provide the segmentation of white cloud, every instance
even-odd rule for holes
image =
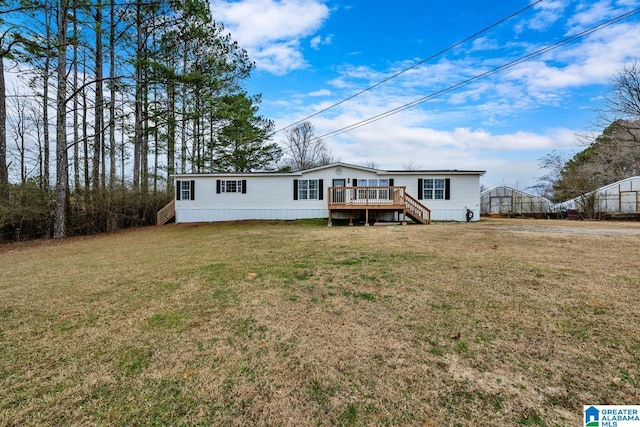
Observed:
[[[320,45],[322,42],[322,37],[320,36],[314,36],[310,41],[310,46],[314,49],[318,49]]]
[[[635,7],[639,5],[640,3],[638,0],[619,0],[616,2],[619,6],[624,7]]]
[[[536,13],[534,17],[517,26],[515,31],[520,32],[525,28],[539,31],[544,30],[555,23],[562,18],[563,13],[568,4],[568,0],[552,0],[548,1],[544,1],[534,6]]]
[[[500,108],[509,109],[509,103],[503,105],[481,105],[486,111],[470,105],[455,111],[439,111],[430,105],[428,109],[415,108],[332,137],[324,137],[328,147],[334,156],[342,161],[355,164],[373,162],[382,169],[402,169],[404,164],[419,164],[426,169],[463,169],[486,170],[487,174],[482,179],[484,186],[506,185],[525,187],[533,185],[537,177],[543,174],[538,167],[538,159],[554,150],[575,150],[581,145],[576,130],[564,127],[529,131],[514,131],[499,133],[481,127],[481,117],[490,116],[493,110]],[[352,125],[389,109],[404,101],[399,97],[378,96],[368,93],[355,100],[349,101],[332,110],[332,114],[323,114],[310,119],[316,128],[316,135],[320,136]],[[297,115],[290,109],[290,116],[277,119],[277,125],[286,125],[307,115],[331,105],[333,100],[307,106],[302,114]],[[448,127],[461,118],[478,117],[478,126]]]
[[[341,89],[347,88],[352,86],[352,84],[345,79],[345,78],[341,76],[330,80],[327,83],[327,84],[336,88],[343,88]]]
[[[503,75],[513,82],[522,82],[526,84],[527,92],[541,101],[558,90],[597,84],[607,84],[616,71],[621,69],[625,63],[634,59],[635,52],[640,51],[640,27],[634,24],[619,24],[601,30],[589,36],[580,43],[565,46],[544,57],[523,63]]]
[[[626,12],[630,11],[632,7],[638,7],[638,0],[619,1],[609,0],[602,0],[594,2],[589,2],[578,5],[577,9],[577,13],[568,20],[567,25],[569,28],[569,33],[574,33],[583,30],[599,23],[618,16]]]
[[[323,38],[323,37],[318,35],[318,36],[313,37],[310,41],[310,45],[314,50],[318,50],[319,49],[321,45],[328,45],[332,42],[333,36],[329,35]]]
[[[248,51],[250,58],[256,62],[258,68],[277,75],[282,75],[292,70],[304,68],[307,66],[300,50],[301,40],[311,35],[321,27],[329,15],[329,10],[322,0],[247,0],[235,1],[211,0],[212,10],[216,20],[223,23],[231,33],[232,38],[238,42],[240,46]]]
[[[569,29],[568,33],[573,33],[577,32],[604,21],[613,16],[614,10],[610,0],[605,0],[579,5],[578,8],[578,12],[569,19],[567,23]]]
[[[332,92],[330,90],[326,89],[322,89],[317,91],[311,92],[307,95],[309,96],[314,97],[322,97],[331,96],[332,94]]]
[[[326,141],[329,148],[336,157],[346,162],[358,164],[369,161],[375,162],[382,169],[402,169],[403,164],[417,163],[426,169],[470,169],[488,171],[482,182],[489,186],[499,185],[506,182],[511,185],[532,186],[540,173],[537,160],[554,148],[574,149],[578,143],[573,131],[568,129],[557,129],[545,134],[518,132],[511,134],[496,135],[481,129],[458,128],[451,131],[442,131],[426,128],[412,128],[399,126],[395,123],[380,122],[357,130],[345,136]],[[521,152],[527,152],[525,156],[520,155]]]
[[[281,75],[285,74],[289,71],[306,67],[304,59],[299,49],[299,44],[297,40],[290,40],[292,41],[274,44],[263,47],[252,54],[250,52],[250,58],[255,61],[258,67],[263,70],[271,73],[275,75]]]
[[[471,51],[478,51],[495,50],[501,48],[497,40],[486,37],[479,37],[472,42]]]

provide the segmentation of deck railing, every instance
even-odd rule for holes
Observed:
[[[407,193],[405,198],[406,202],[406,206],[407,212],[410,216],[415,218],[420,222],[424,224],[430,224],[431,220],[431,210],[422,204],[417,200]]]
[[[369,187],[359,187],[329,187],[329,205],[344,205],[358,207],[364,207],[374,205],[378,206],[387,205],[393,206],[404,205],[406,187],[385,186]]]
[[[368,213],[369,209],[378,209],[402,210],[403,213],[416,221],[423,224],[429,224],[431,220],[431,211],[419,201],[406,192],[406,187],[387,186],[369,187],[361,187],[329,187],[329,195],[328,200],[330,216],[332,209],[363,209]]]

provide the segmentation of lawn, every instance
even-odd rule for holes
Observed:
[[[224,223],[152,227],[107,235],[0,245],[0,425],[296,425],[420,425],[520,425],[549,426],[580,425],[584,404],[636,404],[640,402],[640,223],[622,223],[492,219],[474,223],[438,223],[427,226],[326,227],[326,221]]]

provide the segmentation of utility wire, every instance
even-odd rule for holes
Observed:
[[[371,117],[361,121],[317,137],[317,139],[332,137],[366,125],[390,116],[423,103],[440,95],[448,93],[488,76],[492,75],[553,50],[558,48],[575,40],[602,29],[636,14],[640,13],[640,7],[631,11],[590,28],[550,45],[493,69],[477,75],[461,82],[430,94],[406,104]]]
[[[371,90],[409,71],[457,47],[465,43],[494,28],[512,18],[524,12],[538,4],[544,0],[538,0],[515,12],[506,17],[501,19],[493,24],[484,28],[438,52],[425,59],[419,61],[408,67],[376,83],[371,86],[356,93],[342,100],[312,114],[289,125],[274,131],[272,135],[273,135],[290,128],[307,120],[323,113],[366,92]]]

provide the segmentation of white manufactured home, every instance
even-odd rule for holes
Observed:
[[[436,170],[422,171],[387,171],[341,163],[294,172],[211,173],[201,174],[175,174],[174,181],[176,190],[174,202],[158,215],[158,223],[166,222],[175,215],[176,223],[242,220],[290,220],[310,218],[328,218],[329,226],[335,219],[362,221],[366,224],[378,221],[405,221],[409,218],[419,223],[428,223],[432,220],[441,221],[465,221],[469,219],[477,220],[480,215],[480,178],[485,171]]]

